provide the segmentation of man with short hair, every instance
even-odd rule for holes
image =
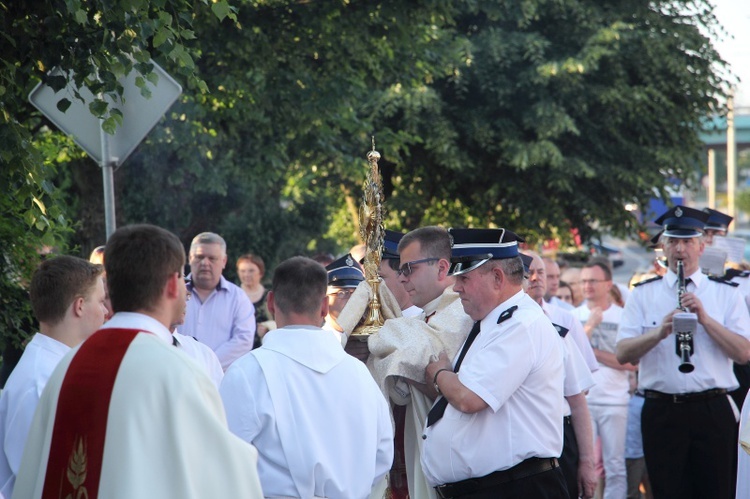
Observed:
[[[586,263],[581,272],[581,281],[585,302],[572,311],[573,315],[583,323],[585,332],[589,338],[599,364],[599,370],[594,373],[595,386],[588,392],[587,401],[592,419],[594,439],[601,439],[602,461],[606,478],[603,498],[608,499],[624,499],[627,493],[627,477],[625,459],[625,449],[629,400],[630,400],[628,372],[636,369],[631,364],[621,365],[615,357],[615,340],[623,309],[613,302],[611,292],[613,284],[611,270],[605,263],[598,261]]]
[[[294,257],[283,262],[275,269],[271,291],[268,296],[268,306],[279,327],[267,333],[263,345],[233,364],[226,373],[221,389],[230,429],[239,436],[257,447],[259,454],[258,470],[265,495],[269,497],[324,497],[332,499],[364,498],[390,468],[393,457],[393,435],[386,401],[364,365],[346,353],[332,336],[319,327],[328,310],[326,270],[319,264],[305,257]]]
[[[568,498],[565,479],[557,461],[563,449],[563,347],[557,332],[542,310],[523,290],[523,266],[518,251],[518,236],[506,229],[452,229],[453,245],[451,275],[456,277],[455,289],[467,314],[476,322],[457,357],[452,361],[444,352],[425,368],[424,380],[439,397],[429,412],[424,432],[423,469],[430,484],[436,488],[441,497],[502,498]]]
[[[185,322],[177,329],[180,334],[193,337],[213,349],[225,371],[232,362],[252,349],[256,327],[254,307],[245,293],[241,288],[225,279],[222,274],[227,262],[226,243],[222,237],[215,233],[205,232],[195,236],[190,246],[189,259],[191,273],[188,277],[188,291],[192,294],[192,298],[188,304]]]
[[[36,411],[16,482],[14,497],[34,499],[45,497],[105,497],[109,499],[152,497],[195,499],[210,497],[262,498],[255,467],[257,450],[228,431],[220,397],[212,382],[193,361],[173,345],[169,329],[184,313],[187,293],[183,272],[185,256],[181,242],[174,234],[150,224],[121,227],[111,235],[106,245],[105,262],[111,301],[115,314],[102,328],[63,358],[49,380]]]
[[[645,397],[641,419],[644,451],[648,473],[655,497],[704,498],[728,499],[734,497],[733,464],[737,450],[737,422],[733,405],[726,393],[739,386],[732,369],[732,361],[743,364],[750,360],[750,316],[741,295],[730,282],[704,275],[698,264],[704,249],[703,231],[707,218],[706,212],[683,206],[676,206],[660,216],[655,222],[665,227],[661,238],[668,265],[667,275],[642,282],[633,289],[623,312],[617,338],[617,359],[621,362],[639,362],[639,389]],[[682,333],[692,333],[689,338],[674,335],[674,315],[679,312],[678,305],[696,316],[697,323],[690,324],[689,317],[679,323]],[[693,370],[687,374],[680,351],[684,345],[690,349]],[[684,272],[684,289],[679,289],[678,264],[681,260]]]
[[[397,245],[400,259],[399,282],[409,295],[414,305],[423,309],[424,313],[416,317],[403,317],[386,320],[380,331],[369,338],[368,345],[371,353],[368,365],[378,384],[394,403],[406,406],[404,429],[404,453],[410,498],[437,498],[435,489],[427,484],[420,460],[422,449],[422,429],[435,394],[428,395],[423,381],[424,369],[432,355],[436,356],[444,349],[452,353],[457,352],[470,330],[472,321],[463,310],[457,294],[451,289],[454,281],[448,274],[451,252],[450,237],[446,229],[435,226],[417,228],[403,236]]]
[[[411,297],[399,280],[400,276],[399,270],[401,266],[401,261],[398,252],[398,244],[405,234],[386,229],[385,231],[382,255],[378,273],[396,300],[404,317],[415,317],[421,314],[422,310],[412,303]]]
[[[30,298],[35,317],[39,323],[39,331],[26,346],[24,352],[9,378],[0,398],[0,443],[2,447],[0,454],[0,496],[11,497],[21,462],[21,458],[32,420],[42,392],[52,372],[66,353],[91,335],[103,324],[106,314],[104,286],[102,276],[103,268],[80,258],[62,255],[42,262],[33,275],[30,286]]]
[[[593,358],[594,354],[580,323],[571,313],[544,301],[548,279],[545,278],[546,264],[535,252],[526,251],[525,255],[531,258],[527,281],[526,292],[542,309],[556,327],[562,338],[566,350],[564,367],[565,377],[564,392],[565,398],[564,425],[564,445],[560,462],[571,498],[592,498],[597,485],[591,418],[586,400],[586,392],[595,384],[591,373],[599,369],[594,357],[593,365],[589,366],[578,346],[578,336],[584,349]]]

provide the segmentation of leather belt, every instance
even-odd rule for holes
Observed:
[[[715,388],[700,392],[673,394],[665,393],[653,390],[644,390],[644,398],[668,400],[674,403],[685,403],[703,401],[721,396],[727,393],[727,389]]]
[[[564,416],[563,421],[564,419],[564,424],[572,425],[572,420],[570,415],[566,416]]]
[[[497,471],[483,477],[467,479],[457,482],[440,485],[435,488],[440,497],[446,499],[460,496],[491,488],[495,486],[524,478],[557,468],[559,465],[557,458],[530,458],[506,470]]]

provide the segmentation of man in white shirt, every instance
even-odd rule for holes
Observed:
[[[221,389],[230,429],[237,435],[256,446],[259,453],[258,470],[266,497],[325,497],[331,499],[366,498],[375,484],[385,476],[393,460],[393,433],[386,401],[363,363],[344,352],[337,340],[319,326],[328,311],[326,271],[317,263],[305,257],[295,257],[281,263],[275,270],[267,305],[279,328],[266,333],[263,345],[234,363],[226,373]]]
[[[646,465],[655,497],[705,498],[728,499],[734,497],[733,463],[737,450],[737,421],[734,407],[727,394],[738,386],[732,367],[732,361],[743,364],[750,360],[750,316],[741,295],[730,282],[705,276],[700,270],[699,259],[704,250],[703,230],[708,217],[705,212],[677,205],[655,221],[665,227],[661,238],[668,265],[667,275],[639,283],[632,291],[623,313],[617,338],[617,359],[621,362],[640,362],[638,384],[645,397],[641,420]],[[678,304],[698,319],[691,337],[680,339],[673,331],[673,318],[679,311]],[[688,373],[679,352],[683,344],[692,350],[690,358],[693,369]],[[684,270],[684,294],[680,293],[677,271],[680,260]]]
[[[183,316],[186,303],[186,286],[183,273],[185,254],[180,240],[168,231],[151,225],[134,225],[120,228],[112,234],[106,245],[105,262],[110,298],[115,315],[86,341],[66,354],[49,379],[36,411],[16,482],[14,497],[28,499],[44,497],[105,497],[109,499],[142,498],[149,497],[191,499],[222,497],[260,498],[262,494],[256,471],[257,450],[228,431],[219,393],[211,381],[196,364],[172,344],[173,339],[168,328]]]
[[[30,298],[33,311],[39,323],[39,331],[27,345],[21,358],[9,378],[0,398],[0,441],[2,448],[0,455],[0,493],[8,498],[12,495],[24,447],[39,398],[52,372],[66,353],[91,335],[103,324],[107,310],[105,303],[105,292],[102,277],[103,268],[79,258],[70,256],[57,256],[41,263],[33,275],[30,286]]]
[[[595,440],[601,439],[602,458],[606,479],[603,499],[625,499],[627,492],[627,481],[625,461],[625,447],[627,426],[628,404],[630,398],[628,372],[636,369],[631,364],[621,365],[615,357],[615,340],[623,308],[613,303],[610,292],[613,285],[611,270],[606,264],[596,261],[585,265],[581,271],[581,283],[585,302],[572,312],[583,324],[600,365],[598,371],[594,373],[595,386],[588,393],[587,400],[592,419]]]
[[[452,360],[444,353],[426,367],[424,376],[427,383],[439,397],[430,410],[424,431],[423,468],[428,481],[442,497],[502,498],[563,498],[568,496],[565,480],[557,460],[563,449],[563,346],[558,333],[543,311],[523,290],[523,265],[518,253],[518,236],[504,229],[451,229],[453,241],[450,273],[456,277],[455,289],[467,314],[476,322],[456,359]]]
[[[530,258],[526,290],[527,294],[540,305],[562,336],[566,351],[564,368],[565,372],[564,394],[565,398],[564,426],[564,446],[560,461],[571,499],[581,497],[585,499],[593,497],[597,482],[592,434],[591,418],[586,400],[586,393],[594,384],[592,373],[577,345],[573,335],[578,334],[586,336],[579,321],[569,312],[544,301],[548,281],[545,277],[546,265],[537,253],[527,251],[522,257]],[[585,347],[590,351],[591,345],[586,341]]]

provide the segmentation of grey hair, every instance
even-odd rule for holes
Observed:
[[[194,251],[197,246],[203,244],[219,244],[221,248],[223,253],[226,254],[227,245],[224,239],[219,235],[215,233],[209,232],[204,232],[199,234],[194,237],[191,243],[189,253],[194,255]]]

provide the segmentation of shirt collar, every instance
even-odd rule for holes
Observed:
[[[229,289],[228,282],[221,274],[218,284],[215,288],[216,291]],[[192,282],[192,272],[185,277],[191,281],[187,286],[188,291],[193,292],[194,290],[194,283]]]
[[[699,269],[689,276],[685,276],[685,280],[690,279],[696,288],[700,288],[701,284],[708,278]],[[670,268],[665,275],[664,279],[667,284],[670,288],[676,287],[677,283],[677,275]]]
[[[109,329],[113,328],[128,329],[135,329],[151,333],[158,337],[161,340],[168,344],[172,344],[173,340],[171,332],[165,326],[155,319],[149,316],[140,313],[132,312],[118,312],[108,321],[103,325],[101,329]]]

